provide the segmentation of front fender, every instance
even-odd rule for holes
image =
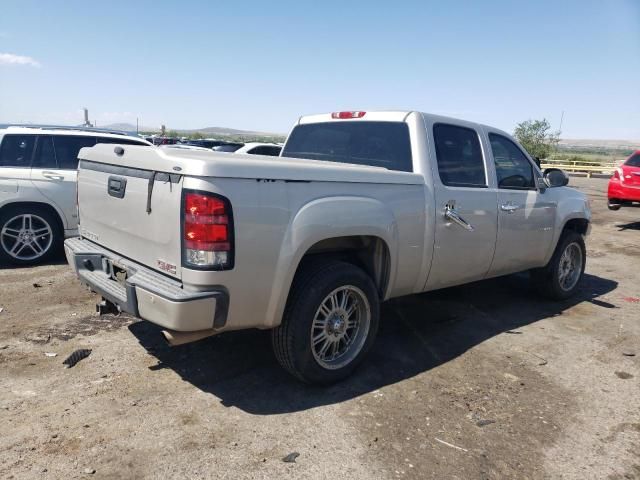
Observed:
[[[550,249],[546,257],[546,262],[548,262],[553,254],[556,246],[565,227],[569,221],[576,219],[591,221],[591,210],[587,196],[574,189],[565,187],[551,189],[557,198],[557,203],[555,228],[553,238]]]
[[[293,278],[304,255],[312,246],[321,241],[332,238],[350,236],[369,236],[378,237],[386,243],[389,252],[390,274],[387,290],[393,283],[396,273],[398,249],[398,232],[396,220],[391,210],[381,202],[372,198],[355,196],[336,196],[316,199],[302,206],[293,216],[283,240],[272,285],[272,293],[266,315],[267,322],[273,327],[280,323]]]

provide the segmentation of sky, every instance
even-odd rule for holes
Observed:
[[[122,122],[181,129],[216,126],[286,134],[300,115],[345,110],[419,110],[488,124],[510,131],[523,120],[547,118],[557,130],[563,113],[562,138],[640,140],[640,0],[432,1],[312,0],[280,1],[111,1],[107,2],[0,0],[0,123],[38,123],[81,124],[84,106],[98,126]]]

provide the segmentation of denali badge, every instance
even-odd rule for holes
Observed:
[[[175,275],[177,271],[177,269],[176,265],[171,264],[162,260],[158,259],[157,262],[157,267],[161,270],[171,274]]]

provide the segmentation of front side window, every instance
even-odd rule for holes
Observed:
[[[22,167],[31,168],[31,163],[33,150],[36,136],[32,135],[16,135],[8,134],[3,137],[0,147],[0,167]]]
[[[39,136],[33,163],[33,168],[56,169],[57,167],[57,163],[53,144],[53,140],[51,136]]]
[[[66,136],[61,135],[53,137],[53,140],[58,164],[58,168],[63,169],[73,170],[77,169],[78,163],[78,154],[80,149],[84,147],[93,147],[96,143],[96,138],[87,136]]]
[[[530,189],[535,188],[535,178],[533,172],[533,168],[531,163],[520,149],[516,146],[514,142],[501,135],[490,133],[489,138],[494,159],[498,183],[498,188],[505,189]]]
[[[464,187],[487,187],[484,163],[478,133],[470,128],[444,124],[436,124],[433,129],[439,175],[442,183],[447,186]]]

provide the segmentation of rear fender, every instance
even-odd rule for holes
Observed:
[[[318,242],[331,238],[353,236],[371,236],[380,238],[386,243],[389,255],[389,280],[386,288],[385,297],[392,286],[396,275],[398,238],[397,225],[393,214],[389,208],[379,201],[371,198],[363,197],[340,196],[317,199],[306,204],[294,215],[284,238],[272,284],[272,292],[266,314],[266,322],[273,328],[280,323],[292,282],[297,269],[306,252]]]

